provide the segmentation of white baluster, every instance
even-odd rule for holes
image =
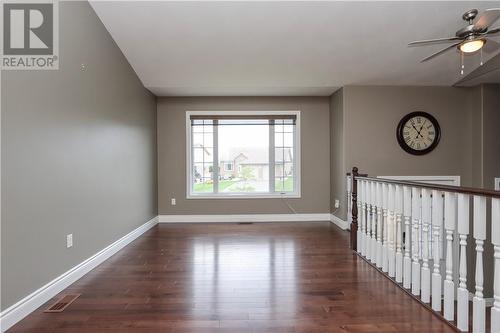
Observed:
[[[422,236],[423,240],[422,247],[422,258],[421,281],[421,300],[425,303],[430,303],[430,279],[429,256],[429,229],[431,222],[431,191],[427,189],[422,189]]]
[[[491,333],[500,333],[500,198],[492,198],[492,242],[494,246],[494,303],[491,309]]]
[[[367,181],[365,184],[365,193],[366,205],[365,212],[366,216],[365,223],[365,248],[366,258],[370,260],[370,250],[371,246],[370,241],[370,233],[371,233],[370,229],[371,225],[370,204],[369,182]]]
[[[454,318],[454,307],[455,295],[453,277],[453,234],[455,230],[457,202],[457,196],[455,193],[445,192],[445,219],[446,241],[446,275],[444,283],[444,318],[451,322]]]
[[[383,198],[382,183],[378,182],[376,186],[377,210],[377,254],[376,259],[377,265],[380,269],[382,266],[383,258],[382,253],[383,249],[382,248],[382,237],[383,211]]]
[[[404,253],[403,276],[403,284],[404,288],[409,289],[411,286],[411,256],[410,258],[411,248],[410,228],[411,220],[411,188],[404,185],[403,190],[403,210],[405,231],[404,244]]]
[[[388,245],[389,247],[388,240],[388,195],[389,189],[388,184],[384,183],[383,186],[383,223],[382,232],[383,236],[382,267],[382,272],[388,272],[388,250],[389,252]]]
[[[412,188],[412,252],[412,256],[413,260],[412,265],[412,294],[416,295],[420,295],[421,288],[420,277],[420,237],[421,211],[421,190],[418,188]]]
[[[358,217],[357,216],[358,228],[358,233],[357,252],[361,254],[362,254],[362,245],[363,241],[362,237],[363,235],[362,214],[362,183],[359,179],[357,182],[357,204],[356,202],[357,207]]]
[[[403,279],[403,264],[402,241],[402,224],[403,202],[403,189],[401,185],[396,185],[395,190],[395,204],[396,226],[396,233],[395,238],[396,244],[395,267],[395,279],[397,283],[402,283]]]
[[[371,203],[371,183],[369,180],[366,184],[366,218],[367,216],[366,223],[366,258],[370,260],[371,262],[372,258],[372,254],[371,252],[372,246],[372,237],[371,239],[372,231],[372,224]]]
[[[432,252],[433,250],[433,262],[432,285],[432,309],[435,311],[441,311],[442,283],[442,278],[440,270],[440,261],[441,257],[440,246],[440,237],[443,220],[443,200],[442,193],[436,190],[432,190],[432,219],[433,241]]]
[[[389,208],[388,215],[388,239],[389,243],[388,252],[388,275],[391,277],[395,277],[395,187],[393,184],[389,184],[389,193],[388,210]]]
[[[366,214],[365,191],[365,182],[366,181],[363,180],[359,181],[359,192],[358,209],[360,221],[361,231],[361,242],[360,251],[363,256],[367,255],[366,254],[365,248],[366,236]]]
[[[371,182],[370,192],[371,194],[371,213],[372,217],[371,234],[371,262],[376,263],[377,246],[376,237],[376,220],[377,216],[376,207],[376,184],[375,182]]]
[[[478,196],[474,196],[473,217],[473,234],[476,241],[476,258],[475,281],[475,295],[473,298],[473,333],[485,333],[485,322],[486,320],[485,315],[486,307],[483,295],[484,274],[483,267],[483,261],[484,241],[486,238],[486,197]]]
[[[467,289],[467,259],[466,254],[467,240],[467,236],[469,233],[469,196],[465,194],[458,194],[458,230],[460,242],[459,286],[457,290],[457,328],[463,331],[468,331],[469,323],[469,293]]]

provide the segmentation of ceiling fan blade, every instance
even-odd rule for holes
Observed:
[[[480,32],[485,30],[496,21],[500,18],[500,8],[491,8],[493,9],[488,9],[483,12],[479,17],[474,25],[473,29],[476,31]]]
[[[500,32],[500,27],[495,27],[497,28],[494,28],[490,30],[489,30],[484,34],[488,35],[492,35]]]
[[[421,61],[421,62],[425,62],[447,51],[459,45],[461,43],[456,43],[454,44],[449,46],[439,51],[434,53],[427,57],[422,60]]]
[[[452,42],[458,40],[463,40],[463,38],[457,37],[450,37],[446,38],[442,38],[436,39],[424,40],[414,41],[408,44],[408,46],[418,46],[426,44],[434,44],[441,43]]]

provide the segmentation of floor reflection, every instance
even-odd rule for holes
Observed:
[[[277,239],[270,237],[259,237],[243,240],[239,237],[234,239],[230,237],[224,238],[207,237],[195,238],[193,245],[193,282],[192,295],[195,313],[205,310],[215,314],[223,312],[227,314],[233,312],[238,313],[249,312],[249,319],[265,319],[274,318],[278,308],[280,313],[294,314],[296,310],[296,271],[297,259],[295,251],[295,242],[291,239]]]

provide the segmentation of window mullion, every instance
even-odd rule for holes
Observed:
[[[189,152],[190,156],[189,175],[190,185],[189,183],[190,189],[190,191],[191,195],[194,191],[194,184],[195,180],[194,173],[194,150],[193,146],[194,138],[194,131],[192,122],[191,121],[189,127],[190,133]]]
[[[213,174],[212,172],[213,178],[213,191],[214,193],[218,193],[219,186],[219,177],[218,152],[219,154],[218,147],[218,120],[214,120],[213,123]]]
[[[293,192],[296,193],[298,192],[299,179],[300,176],[298,172],[301,171],[297,169],[298,157],[300,158],[301,157],[297,155],[297,152],[300,148],[300,143],[298,138],[297,137],[297,125],[296,125],[292,127],[293,137],[293,150],[292,148],[293,155],[293,162],[292,160],[293,172],[292,174],[293,178]]]
[[[275,193],[275,127],[275,123],[274,119],[270,119],[272,120],[269,120],[269,192],[271,193]]]

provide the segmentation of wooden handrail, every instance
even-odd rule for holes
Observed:
[[[500,191],[458,186],[444,185],[417,182],[411,181],[407,181],[392,179],[363,176],[355,176],[356,179],[361,180],[368,180],[386,183],[402,185],[436,190],[448,192],[460,193],[465,194],[482,196],[496,198],[500,198]]]
[[[368,174],[360,174],[358,173],[357,177],[368,177]],[[351,176],[351,172],[347,172],[346,174],[347,176]]]
[[[352,216],[350,244],[352,249],[356,252],[357,248],[358,213],[357,202],[357,180],[366,180],[414,187],[423,188],[448,192],[459,193],[494,198],[500,198],[500,191],[491,190],[467,187],[457,186],[443,185],[427,183],[383,178],[371,177],[366,174],[360,174],[357,167],[353,167],[352,172],[345,173],[348,177],[353,175],[351,193],[352,199]]]

